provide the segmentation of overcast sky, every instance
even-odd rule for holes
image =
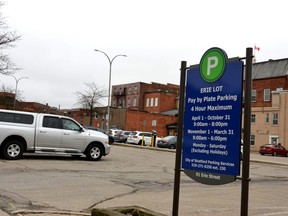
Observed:
[[[9,54],[11,59],[21,70],[14,75],[18,78],[30,77],[19,81],[18,88],[22,93],[24,100],[42,103],[47,103],[51,106],[63,108],[77,108],[75,92],[87,90],[85,83],[94,82],[97,86],[108,89],[109,77],[109,63],[107,58],[103,53],[93,51],[97,49],[105,52],[111,59],[120,53],[128,57],[117,57],[112,63],[112,85],[136,82],[151,82],[180,84],[180,70],[181,61],[187,61],[188,65],[199,64],[201,58],[205,51],[212,47],[219,47],[226,51],[228,57],[245,57],[246,47],[260,47],[260,51],[255,52],[257,62],[266,61],[270,59],[280,59],[288,57],[287,1],[283,0],[270,1],[262,0],[244,0],[240,1],[228,0],[209,0],[203,1],[181,0],[39,0],[6,0],[6,5],[1,9],[11,31],[15,31],[23,37],[14,48],[3,51]],[[0,75],[0,84],[5,84],[14,88],[16,83],[14,78]],[[108,105],[106,100],[103,105]]]

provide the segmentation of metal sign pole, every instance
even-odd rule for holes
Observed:
[[[248,201],[249,189],[249,185],[250,177],[249,179],[250,159],[250,152],[251,120],[251,100],[252,78],[252,67],[253,49],[251,48],[247,48],[246,51],[246,55],[245,78],[245,93],[244,116],[244,131],[243,142],[244,140],[243,149],[243,153],[242,174],[242,178],[241,201],[241,216],[247,216],[248,214]]]
[[[182,61],[181,64],[181,69],[180,88],[179,109],[178,113],[178,117],[177,138],[176,153],[175,164],[175,168],[174,185],[173,204],[173,208],[172,215],[174,216],[178,216],[179,204],[180,184],[181,164],[181,160],[182,142],[183,130],[184,114],[185,90],[186,70],[186,65],[187,65],[186,61]]]

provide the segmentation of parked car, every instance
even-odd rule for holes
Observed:
[[[108,135],[109,139],[109,144],[115,143],[114,142],[114,137],[107,133],[104,129],[100,128],[96,128],[91,126],[85,126],[86,129],[91,130],[98,131],[103,133],[107,135]]]
[[[259,152],[261,155],[270,154],[273,156],[283,156],[288,157],[288,150],[283,147],[282,145],[276,144],[265,144],[260,147]]]
[[[110,149],[109,140],[107,135],[97,131],[91,131],[85,128],[79,123],[73,119],[66,116],[56,115],[45,113],[38,113],[0,109],[0,156],[8,160],[15,160],[20,159],[25,152],[34,153],[56,154],[67,155],[74,157],[86,156],[87,160],[97,161],[110,153]]]
[[[176,136],[167,136],[163,138],[162,138],[157,141],[157,147],[161,148],[165,148],[174,149],[176,148],[177,138]]]
[[[152,133],[150,132],[144,132],[138,131],[134,131],[129,134],[127,139],[127,143],[133,144],[142,145],[142,139],[143,141],[143,145],[151,145],[152,135]],[[159,138],[160,137],[156,137],[155,143],[157,143],[157,142]]]
[[[109,129],[108,132],[108,134],[114,137],[115,137],[116,134],[122,131],[123,130],[117,129]]]
[[[127,141],[128,135],[132,132],[130,131],[122,131],[120,132],[115,134],[114,139],[115,143],[116,142],[126,143]]]

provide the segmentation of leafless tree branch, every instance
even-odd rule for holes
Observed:
[[[100,88],[93,82],[91,83],[85,83],[86,87],[88,88],[86,91],[82,92],[83,91],[78,91],[75,93],[77,97],[77,104],[81,105],[82,107],[83,108],[89,110],[90,116],[90,125],[92,125],[92,120],[94,115],[95,109],[97,106],[101,106],[102,105],[100,101],[101,99],[106,97],[108,96],[107,91],[106,89]]]
[[[21,36],[17,35],[15,31],[9,31],[9,29],[6,24],[6,21],[1,12],[1,10],[0,13],[0,50],[2,50],[13,47],[15,46],[15,42],[19,41],[21,38]],[[12,63],[12,62],[8,56],[3,53],[3,52],[4,51],[0,52],[0,74],[7,75],[15,73],[15,71],[19,69],[19,67],[18,69],[14,63]],[[3,8],[4,4],[3,1],[0,0],[0,10]]]

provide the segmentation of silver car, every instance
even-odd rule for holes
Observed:
[[[177,137],[175,136],[166,136],[166,137],[159,139],[157,143],[157,147],[161,148],[165,148],[174,149],[176,148],[177,141]]]
[[[132,132],[130,131],[122,131],[120,132],[115,134],[114,139],[115,143],[116,142],[126,143],[127,141],[128,135]]]

